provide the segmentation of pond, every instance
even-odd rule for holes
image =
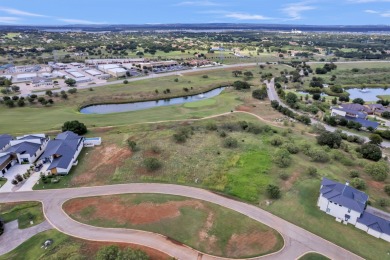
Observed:
[[[201,94],[183,97],[179,97],[175,98],[158,100],[154,101],[145,101],[128,103],[120,104],[110,104],[94,105],[82,108],[80,111],[83,114],[106,114],[124,112],[135,111],[148,109],[156,107],[167,106],[199,101],[217,96],[226,88],[220,87],[207,92]]]
[[[350,94],[350,99],[352,100],[356,98],[361,98],[365,101],[375,101],[379,100],[378,95],[390,95],[390,89],[376,88],[367,88],[363,89],[355,88],[351,88],[353,89],[349,89],[345,90]]]
[[[310,96],[314,94],[315,93],[311,93],[303,91],[297,91],[297,93],[304,95],[308,94]],[[320,93],[321,96],[328,96],[328,95],[324,93]]]

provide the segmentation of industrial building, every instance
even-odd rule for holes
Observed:
[[[90,70],[85,70],[85,72],[92,76],[97,76],[102,74],[102,73],[98,71],[93,69],[88,69]]]
[[[99,64],[98,69],[104,72],[113,76],[114,77],[121,77],[126,76],[126,74],[127,70],[123,68],[118,65],[114,64],[108,64],[104,65],[100,65]]]
[[[37,77],[37,73],[27,73],[25,74],[20,74],[16,76],[16,81],[20,82],[25,81],[30,81]]]
[[[81,78],[86,76],[77,71],[73,69],[70,69],[65,71],[75,78]]]

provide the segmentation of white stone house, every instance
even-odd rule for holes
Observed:
[[[321,210],[341,221],[355,225],[358,219],[364,211],[368,200],[368,196],[364,193],[352,187],[350,187],[348,183],[344,184],[339,183],[328,179],[324,177],[321,183],[320,195],[317,204]]]

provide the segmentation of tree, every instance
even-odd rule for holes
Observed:
[[[119,254],[117,260],[147,260],[151,259],[149,257],[146,253],[139,249],[135,249],[127,248],[119,252]]]
[[[318,93],[314,93],[312,96],[313,100],[319,100],[321,97],[322,96]]]
[[[387,162],[385,161],[379,161],[381,162],[371,163],[366,165],[365,168],[365,172],[370,175],[371,175],[374,180],[379,181],[383,181],[386,179],[389,172],[389,166]]]
[[[262,89],[257,89],[252,92],[252,97],[257,99],[261,100],[265,99],[268,95],[267,94],[267,89],[264,87],[260,88]]]
[[[383,140],[381,136],[378,134],[372,134],[369,136],[370,142],[371,143],[377,145],[381,144]]]
[[[144,165],[148,171],[155,171],[161,168],[162,167],[162,163],[156,158],[152,157],[150,158],[146,158],[143,162]]]
[[[323,146],[326,145],[330,147],[331,148],[336,148],[340,147],[342,139],[340,134],[339,133],[324,131],[318,136],[317,137],[317,142],[318,144]]]
[[[243,73],[246,78],[252,78],[253,77],[253,73],[251,71],[247,71]]]
[[[123,83],[124,84],[128,84],[130,82],[128,80],[124,80]]]
[[[70,87],[77,85],[76,84],[76,80],[72,79],[73,78],[69,78],[65,80],[65,84],[66,84]]]
[[[250,88],[250,84],[244,81],[236,81],[233,83],[233,87],[237,90],[248,89]]]
[[[69,95],[70,94],[74,94],[77,93],[77,89],[76,88],[72,88],[68,90]]]
[[[136,151],[137,147],[137,145],[135,141],[130,140],[126,141],[128,142],[128,145],[132,151]]]
[[[295,93],[289,92],[288,94],[287,92],[286,99],[285,97],[286,103],[290,106],[294,106],[298,99],[297,95]]]
[[[20,99],[17,101],[17,105],[20,107],[26,106],[25,105],[25,104],[24,100]]]
[[[82,123],[76,120],[72,121],[66,121],[62,127],[62,132],[69,131],[71,131],[77,134],[82,135],[86,133],[87,133],[87,127]]]
[[[46,93],[47,96],[52,97],[53,93],[51,90],[47,90]]]
[[[386,119],[390,119],[390,112],[388,111],[386,111],[382,113],[381,116]]]
[[[308,175],[312,177],[316,177],[317,175],[317,168],[313,167],[314,166],[309,166],[306,171]]]
[[[364,105],[365,102],[364,101],[362,98],[355,98],[355,100],[354,98],[352,102],[356,104],[359,104]]]
[[[234,77],[239,77],[237,76],[242,75],[242,71],[234,70],[236,71],[232,71],[232,73]]]
[[[359,178],[355,178],[351,181],[351,185],[355,188],[360,190],[364,190],[366,188],[366,184],[364,180]]]
[[[272,199],[276,199],[280,198],[281,194],[280,189],[278,186],[271,184],[269,184],[266,189],[268,196]]]
[[[390,196],[390,185],[386,185],[384,188],[385,193]]]
[[[362,154],[363,158],[370,159],[368,160],[379,161],[382,157],[382,152],[380,148],[377,145],[369,143],[365,143],[367,144],[363,144],[359,149],[358,147],[357,151]]]
[[[96,259],[99,260],[115,260],[118,258],[119,254],[120,251],[118,246],[112,245],[111,246],[107,246],[103,247],[97,252]]]
[[[280,149],[276,151],[273,157],[273,159],[274,163],[278,165],[281,168],[286,168],[291,164],[292,160],[289,152],[285,149]]]
[[[6,103],[4,104],[10,108],[14,107],[15,105],[13,100],[7,100],[3,103]]]

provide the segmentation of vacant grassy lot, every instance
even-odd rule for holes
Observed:
[[[39,224],[45,220],[42,209],[42,204],[39,202],[22,202],[20,203],[12,203],[0,204],[0,218],[4,220],[6,223],[11,221],[18,220],[20,230],[26,228]],[[31,226],[30,221],[34,221]]]
[[[61,259],[77,259],[94,260],[99,249],[103,246],[112,245],[118,245],[122,248],[130,247],[134,249],[140,249],[144,251],[149,255],[151,260],[164,260],[170,258],[165,254],[150,248],[129,244],[109,243],[101,242],[87,241],[71,237],[53,229],[48,231],[43,232],[36,235],[31,238],[12,251],[4,255],[0,256],[0,260],[5,260],[18,259],[22,260],[41,259],[48,259],[52,260]],[[53,244],[49,247],[47,249],[41,248],[42,244],[49,239],[53,239]]]
[[[308,253],[306,254],[300,258],[298,259],[301,260],[326,260],[330,259],[320,254],[316,253]]]
[[[152,194],[130,194],[128,195],[120,195],[74,199],[64,204],[64,210],[73,218],[81,222],[96,226],[145,230],[165,235],[175,240],[209,254],[227,257],[239,258],[266,254],[277,251],[283,247],[283,239],[275,230],[233,211],[208,202],[170,195]]]

